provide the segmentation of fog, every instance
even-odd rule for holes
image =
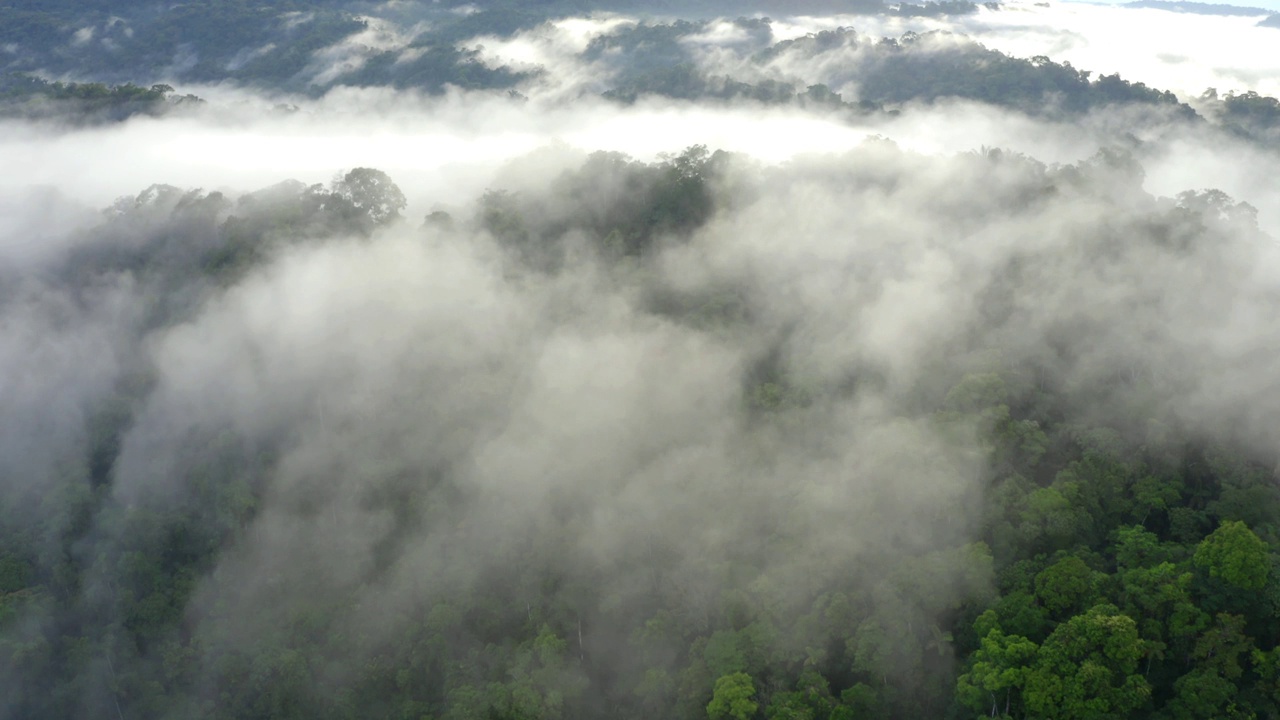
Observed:
[[[1278,30],[1257,25],[1266,15],[1235,17],[1128,8],[1081,2],[1052,2],[1048,8],[1033,2],[1004,2],[998,11],[981,6],[976,14],[942,19],[902,18],[873,19],[857,16],[781,19],[774,29],[779,40],[843,26],[854,27],[867,34],[895,37],[909,31],[947,30],[969,35],[991,48],[1020,57],[1044,56],[1101,74],[1119,73],[1125,78],[1172,91],[1184,97],[1195,97],[1211,86],[1220,92],[1253,90],[1272,97],[1280,91],[1280,62],[1272,51]]]
[[[409,193],[409,216],[422,216],[434,206],[466,203],[492,184],[496,171],[507,163],[547,146],[568,146],[584,153],[600,150],[623,152],[644,161],[698,143],[776,164],[801,155],[845,152],[871,136],[885,136],[907,149],[930,154],[965,152],[983,147],[1003,147],[1052,163],[1070,164],[1091,156],[1098,148],[1119,142],[1128,116],[1101,112],[1077,122],[1051,123],[979,104],[955,101],[910,110],[899,116],[855,120],[794,109],[753,106],[709,107],[658,99],[625,108],[598,100],[516,103],[497,95],[395,98],[388,89],[338,90],[294,114],[253,118],[259,109],[212,110],[181,118],[139,119],[120,125],[57,134],[10,123],[0,139],[0,153],[11,167],[25,168],[0,180],[6,193],[24,193],[34,186],[49,187],[93,209],[159,181],[183,187],[245,191],[293,177],[306,183],[328,182],[338,171],[363,166],[381,168]],[[1275,200],[1280,197],[1280,182],[1269,169],[1274,153],[1226,136],[1172,125],[1138,130],[1149,143],[1142,151],[1149,192],[1170,197],[1185,189],[1218,188],[1259,208],[1262,225],[1275,235],[1280,228]],[[361,116],[355,108],[378,108],[373,116]]]
[[[290,176],[309,182],[327,181],[338,169],[365,165],[383,169],[413,191],[411,202],[434,197],[453,204],[474,197],[496,165],[546,145],[562,143],[584,150],[617,150],[643,159],[698,143],[775,162],[812,152],[838,152],[880,133],[909,148],[931,153],[959,152],[983,146],[1005,146],[1048,162],[1075,162],[1112,140],[1110,129],[1132,129],[1128,118],[1087,120],[1078,127],[1056,126],[1049,132],[1015,114],[962,103],[940,109],[915,109],[900,120],[869,118],[857,122],[782,109],[708,107],[650,101],[625,109],[587,97],[609,87],[610,69],[579,58],[591,39],[636,22],[632,17],[605,15],[563,20],[504,39],[482,36],[470,41],[491,64],[543,71],[520,89],[534,100],[530,105],[508,102],[503,94],[453,92],[437,99],[383,89],[336,88],[320,100],[257,96],[231,87],[181,86],[216,105],[205,112],[68,133],[5,122],[0,157],[27,171],[0,179],[6,189],[48,184],[95,208],[158,181],[189,187],[257,188]],[[1255,18],[1210,16],[1071,3],[1045,8],[1029,3],[1009,3],[996,12],[982,7],[976,15],[934,20],[852,16],[776,18],[771,29],[775,41],[847,26],[871,38],[941,29],[964,34],[1017,57],[1043,55],[1101,75],[1112,73],[1193,99],[1207,88],[1280,95],[1280,86],[1269,85],[1280,72],[1268,50],[1276,30],[1257,27]],[[1274,192],[1246,169],[1202,157],[1171,164],[1208,172],[1198,186],[1219,187],[1234,195],[1245,188]],[[317,62],[353,47],[367,53],[405,45],[419,30],[397,29],[381,20],[343,44],[317,52]],[[741,31],[727,26],[687,40],[709,71],[744,69],[713,49],[742,42]],[[781,76],[829,82],[821,66],[783,66]],[[1176,167],[1174,181],[1163,181],[1163,166],[1153,174],[1153,192],[1167,193],[1186,188]],[[292,114],[269,110],[282,102],[303,109]],[[1193,153],[1192,144],[1210,145],[1200,138],[1178,145]],[[1156,130],[1137,131],[1145,141]]]
[[[80,582],[64,587],[66,615],[23,604],[10,638],[103,627],[65,701],[87,717],[202,717],[226,690],[261,679],[233,664],[297,629],[325,648],[303,697],[322,709],[404,638],[435,622],[456,664],[496,652],[485,627],[552,627],[572,665],[539,660],[537,681],[600,718],[635,697],[644,662],[676,670],[688,638],[662,634],[665,621],[710,635],[743,615],[778,623],[761,645],[790,663],[826,663],[832,638],[779,619],[806,616],[822,593],[848,592],[881,634],[845,627],[857,667],[905,693],[954,667],[952,652],[929,635],[994,587],[990,555],[976,548],[984,494],[1000,469],[978,442],[989,420],[952,389],[967,376],[1006,371],[1064,394],[1074,418],[1140,436],[1137,405],[1192,438],[1229,442],[1271,460],[1280,425],[1274,308],[1280,268],[1280,189],[1274,149],[1152,110],[1110,106],[1060,121],[954,99],[862,115],[748,102],[604,101],[609,61],[582,59],[591,38],[634,21],[606,15],[560,21],[504,40],[480,38],[488,63],[523,63],[545,71],[508,93],[338,88],[312,99],[225,86],[181,86],[209,103],[159,117],[79,128],[6,120],[0,131],[0,390],[0,500],[46,569],[75,564]],[[1269,30],[1251,21],[1057,3],[1048,9],[1018,4],[949,21],[894,22],[866,17],[776,18],[774,40],[847,24],[870,36],[946,27],[1018,56],[1040,55],[1188,94],[1210,87],[1280,94]],[[170,627],[136,645],[121,639],[150,580],[127,569],[163,545],[165,514],[182,515],[217,538]],[[406,195],[402,218],[364,226],[323,219],[353,167],[383,170]],[[318,78],[370,48],[404,48],[415,30],[377,26],[346,44],[318,50],[307,72]],[[0,666],[0,718],[20,718],[43,686],[36,669]],[[717,25],[689,41],[703,68],[746,67],[733,26]],[[230,271],[211,260],[235,218],[269,227]],[[627,215],[661,181],[708,200],[705,215],[678,203]],[[451,696],[483,682],[438,670]],[[163,705],[136,700],[148,683],[168,683]],[[333,186],[313,208],[303,190],[279,182]],[[1210,189],[1232,196],[1218,205],[1177,194]],[[1142,378],[1125,392],[1102,391],[1115,376]],[[451,625],[441,618],[474,611],[487,619]],[[603,150],[663,168],[646,174]],[[702,157],[679,153],[697,144],[730,154]],[[757,72],[800,73],[786,58]],[[644,238],[608,230],[646,221]]]

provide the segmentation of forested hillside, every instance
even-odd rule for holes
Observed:
[[[1273,244],[1255,228],[1252,208],[1212,191],[1159,200],[1141,191],[1142,168],[1115,152],[1062,168],[996,150],[935,160],[874,141],[846,156],[769,170],[697,147],[655,165],[600,153],[542,188],[487,193],[469,215],[396,226],[404,196],[382,172],[356,169],[327,188],[287,183],[239,197],[159,186],[117,206],[38,275],[7,281],[5,325],[49,345],[23,405],[8,407],[3,524],[3,669],[9,717],[510,718],[1212,717],[1277,715],[1279,503],[1264,402],[1242,377],[1270,376],[1269,337],[1235,337],[1224,319],[1272,306],[1276,291],[1241,280]],[[866,209],[884,202],[929,213],[889,226]],[[310,288],[305,305],[269,301],[278,288]],[[930,192],[936,182],[985,188],[982,194]],[[909,322],[912,336],[883,336],[882,322]],[[1092,309],[1087,297],[1102,291],[1118,314]],[[777,216],[778,201],[809,215]]]
[[[831,2],[784,4],[520,2],[11,2],[0,8],[0,158],[11,170],[0,192],[0,719],[453,720],[1280,719],[1280,245],[1275,237],[1280,100],[1238,87],[1189,95],[1042,55],[1020,57],[946,28],[956,17],[1026,30],[1040,5]],[[747,141],[729,150],[709,141],[643,151],[672,128]],[[1250,9],[1175,7],[1255,32]],[[399,165],[339,162],[361,152]]]
[[[203,82],[234,81],[264,90],[315,96],[340,88],[390,88],[435,96],[460,90],[505,92],[518,101],[544,93],[568,102],[596,96],[627,104],[656,97],[694,103],[752,102],[775,107],[797,107],[820,113],[844,112],[853,123],[869,117],[899,114],[905,107],[966,100],[1046,119],[1074,122],[1099,112],[1127,109],[1129,114],[1112,140],[1160,131],[1171,124],[1208,126],[1273,147],[1280,136],[1280,100],[1255,92],[1206,90],[1196,97],[1185,97],[1113,74],[1097,74],[1045,56],[1014,57],[957,34],[937,30],[882,38],[845,27],[779,40],[770,18],[639,20],[596,35],[564,64],[512,63],[485,51],[485,42],[513,42],[548,31],[547,19],[568,11],[558,6],[520,9],[501,5],[474,13],[424,17],[420,5],[346,19],[323,37],[298,34],[325,32],[321,12],[258,7],[271,21],[256,20],[222,3],[216,11],[237,17],[220,38],[204,49],[194,40],[153,53],[141,48],[148,36],[130,29],[125,45],[100,37],[123,26],[116,20],[86,28],[86,39],[53,59],[27,53],[22,42],[10,45],[14,57],[0,81],[0,117],[51,118],[79,124],[121,120],[141,114],[158,115],[200,100],[194,93],[174,93],[170,81]],[[889,13],[946,16],[971,12],[976,7],[963,2],[898,7]],[[53,82],[41,77],[58,68],[94,68],[91,82]],[[153,24],[181,22],[172,9],[149,21],[162,37],[198,38],[179,27],[161,31]],[[182,7],[182,12],[203,12],[197,4]]]

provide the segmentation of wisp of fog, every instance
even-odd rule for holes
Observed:
[[[6,119],[0,136],[0,354],[0,510],[49,593],[0,595],[5,644],[25,648],[0,665],[0,718],[25,718],[47,690],[42,668],[73,662],[77,670],[57,702],[85,717],[312,717],[348,708],[373,687],[448,699],[448,709],[370,705],[386,717],[633,717],[708,714],[724,678],[751,674],[762,693],[780,667],[839,671],[932,718],[961,665],[945,627],[990,605],[1008,549],[986,539],[985,502],[1035,463],[1034,399],[1054,397],[1056,418],[1158,448],[1162,431],[1274,462],[1280,411],[1276,321],[1280,192],[1274,148],[1168,111],[1112,105],[1056,118],[959,98],[856,114],[741,99],[700,102],[646,95],[626,104],[599,96],[628,71],[591,43],[641,19],[599,13],[473,40],[486,64],[539,69],[514,92],[341,87],[312,98],[223,85],[178,86],[209,101],[177,113],[85,127]],[[1019,57],[1042,55],[1192,97],[1209,87],[1279,93],[1269,32],[1253,19],[1057,3],[1050,9],[1021,3],[952,18],[775,17],[768,45],[847,25],[868,38],[947,29]],[[726,19],[684,39],[695,68],[752,83],[807,77],[857,100],[869,43],[848,43],[819,55],[794,47],[761,61],[751,34]],[[316,50],[309,74],[388,48],[410,50],[415,28],[376,24],[343,45]],[[250,707],[230,698],[273,682],[287,689]],[[155,568],[185,567],[178,588],[160,591]],[[84,646],[54,647],[41,638],[83,636]]]

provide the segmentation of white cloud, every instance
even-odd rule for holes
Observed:
[[[786,18],[774,23],[775,33],[781,40],[848,25],[864,35],[897,37],[908,31],[951,30],[969,35],[989,47],[1021,58],[1045,55],[1058,62],[1065,61],[1097,75],[1119,73],[1126,79],[1194,98],[1210,86],[1222,92],[1252,90],[1280,97],[1280,56],[1273,51],[1280,39],[1280,29],[1257,27],[1260,17],[1214,16],[1056,1],[1047,8],[1027,0],[1016,0],[995,11],[980,6],[977,14],[943,19],[848,16]]]

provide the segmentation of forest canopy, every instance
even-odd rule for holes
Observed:
[[[1188,22],[1266,37],[1248,9],[1145,6],[1061,11],[1034,4],[808,2],[794,7],[562,2],[14,2],[0,8],[0,155],[15,170],[0,181],[0,695],[0,718],[137,718],[493,720],[724,720],[1280,718],[1280,330],[1277,158],[1280,104],[1264,87],[1158,88],[1140,63],[1086,68],[1047,54],[1018,55],[1038,18],[1200,16]]]
[[[1215,343],[1206,324],[1231,305],[1275,302],[1229,282],[1269,247],[1249,207],[1219,193],[1146,196],[1138,166],[1115,151],[1060,168],[1000,151],[928,159],[876,141],[843,156],[770,169],[697,146],[656,164],[600,153],[542,187],[488,192],[468,215],[404,224],[402,191],[380,170],[353,169],[325,188],[290,182],[238,197],[160,186],[114,205],[74,248],[5,301],[5,323],[36,323],[60,304],[87,323],[103,302],[128,308],[100,338],[114,371],[94,379],[75,363],[63,367],[82,420],[8,450],[3,520],[3,661],[11,716],[94,715],[293,717],[969,717],[1211,716],[1274,713],[1280,499],[1272,474],[1277,459],[1231,395],[1234,376],[1255,362]],[[922,321],[912,347],[877,344],[877,323],[900,312],[898,288],[919,283],[921,252],[942,269],[930,293],[961,292],[966,306]],[[885,227],[862,209],[883,197],[968,241],[920,243],[923,228]],[[804,204],[822,225],[791,234],[790,253],[756,243],[775,224],[777,202]],[[796,296],[816,279],[798,271],[814,251],[841,270],[839,301]],[[1126,315],[1088,315],[1072,300],[1119,271],[1130,283],[1109,289]],[[263,303],[276,286],[325,289],[318,308]],[[1190,336],[1226,367],[1210,370],[1170,351]],[[452,312],[412,317],[442,291],[472,298]],[[1164,284],[1171,272],[1202,306],[1192,317]],[[224,398],[193,415],[183,409],[213,380]],[[937,203],[936,181],[988,188]],[[314,355],[314,332],[341,333],[338,345]],[[835,326],[861,340],[831,345]],[[401,339],[368,346],[386,327]],[[860,242],[832,240],[831,223]],[[422,301],[395,299],[417,285]],[[308,313],[285,328],[282,313]]]

